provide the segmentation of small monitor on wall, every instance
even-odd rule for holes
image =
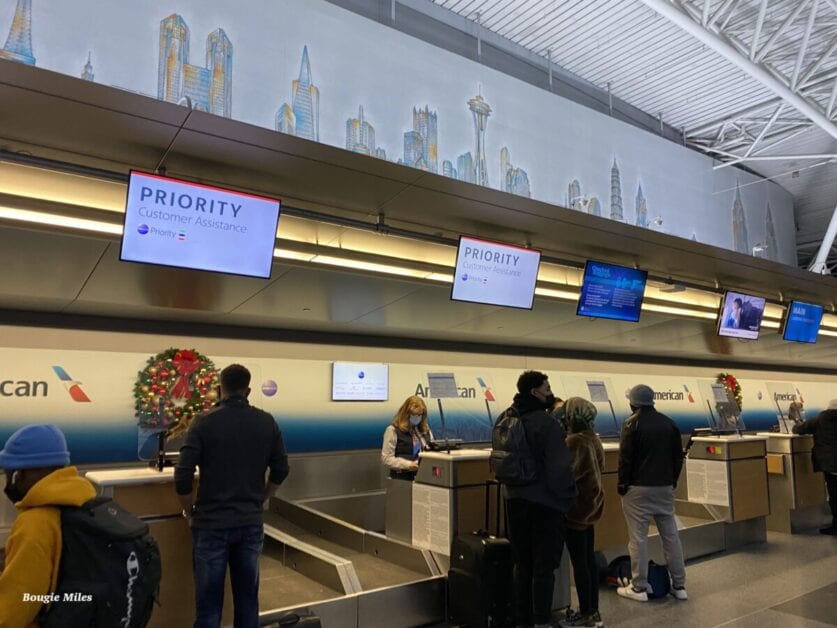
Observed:
[[[766,303],[764,298],[731,291],[727,291],[724,296],[721,305],[718,322],[718,335],[753,340],[758,339],[762,318]]]
[[[535,250],[462,236],[461,235],[458,248],[456,266],[450,299],[454,300],[526,309],[532,309],[541,253]]]
[[[276,200],[141,172],[132,171],[130,175],[120,255],[122,261],[136,262],[264,278],[270,278],[281,202]]]
[[[635,322],[639,321],[647,278],[647,271],[589,260],[585,266],[582,288],[577,308],[577,315],[581,316]]]
[[[807,343],[816,343],[819,329],[823,315],[823,306],[796,301],[792,301],[787,309],[783,327],[783,340]]]
[[[379,363],[358,363],[334,362],[332,373],[332,401],[388,401],[388,365]]]

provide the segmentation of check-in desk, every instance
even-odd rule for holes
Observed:
[[[595,525],[595,550],[600,551],[627,545],[628,541],[628,532],[621,505],[621,499],[617,492],[618,476],[619,442],[603,442],[605,462],[602,475],[602,481],[604,493],[604,510],[602,518]]]
[[[192,542],[190,528],[181,515],[182,509],[174,488],[173,469],[169,468],[161,472],[148,468],[130,468],[115,470],[87,472],[86,478],[93,483],[99,494],[111,497],[126,510],[145,521],[160,549],[162,570],[159,604],[154,610],[148,628],[169,628],[175,626],[190,626],[194,621],[195,600],[192,570]],[[223,617],[223,623],[232,623],[232,600],[228,578]]]
[[[806,435],[766,433],[759,435],[767,438],[767,463],[771,508],[771,512],[767,520],[767,526],[769,530],[787,533],[793,533],[827,524],[829,517],[825,509],[826,497],[824,478],[822,473],[814,472],[812,455],[813,437]]]
[[[717,520],[732,523],[768,516],[770,512],[766,458],[767,438],[762,436],[732,436],[719,436],[694,437],[686,462],[686,476],[689,502],[705,505]]]

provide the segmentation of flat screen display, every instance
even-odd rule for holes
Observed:
[[[819,329],[823,315],[823,306],[792,300],[787,310],[784,326],[783,340],[808,343],[816,343]]]
[[[280,201],[140,172],[132,171],[130,175],[120,256],[120,260],[264,278],[270,278],[280,206]]]
[[[646,271],[589,260],[585,266],[582,288],[577,309],[577,315],[582,316],[634,322],[639,321],[647,277]]]
[[[532,309],[541,253],[536,250],[460,236],[456,267],[452,288],[451,299],[456,300],[526,309]]]
[[[763,314],[766,303],[765,298],[729,291],[724,295],[719,316],[718,335],[753,340],[758,339]]]
[[[358,363],[334,362],[332,376],[332,401],[388,401],[388,365],[379,363]]]

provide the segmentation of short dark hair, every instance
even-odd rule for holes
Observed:
[[[529,370],[522,373],[518,379],[517,384],[518,393],[529,393],[532,389],[540,387],[548,379],[547,375],[539,371]]]
[[[740,298],[735,298],[733,302],[739,305],[739,307],[742,307],[743,305],[742,299]]]
[[[247,368],[240,364],[231,364],[223,369],[220,374],[220,383],[223,389],[228,392],[242,392],[248,388],[251,380],[251,374]]]

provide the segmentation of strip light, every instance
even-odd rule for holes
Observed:
[[[112,235],[121,235],[123,230],[121,225],[86,219],[45,213],[15,208],[0,206],[0,219],[46,225],[85,231],[90,231]]]

